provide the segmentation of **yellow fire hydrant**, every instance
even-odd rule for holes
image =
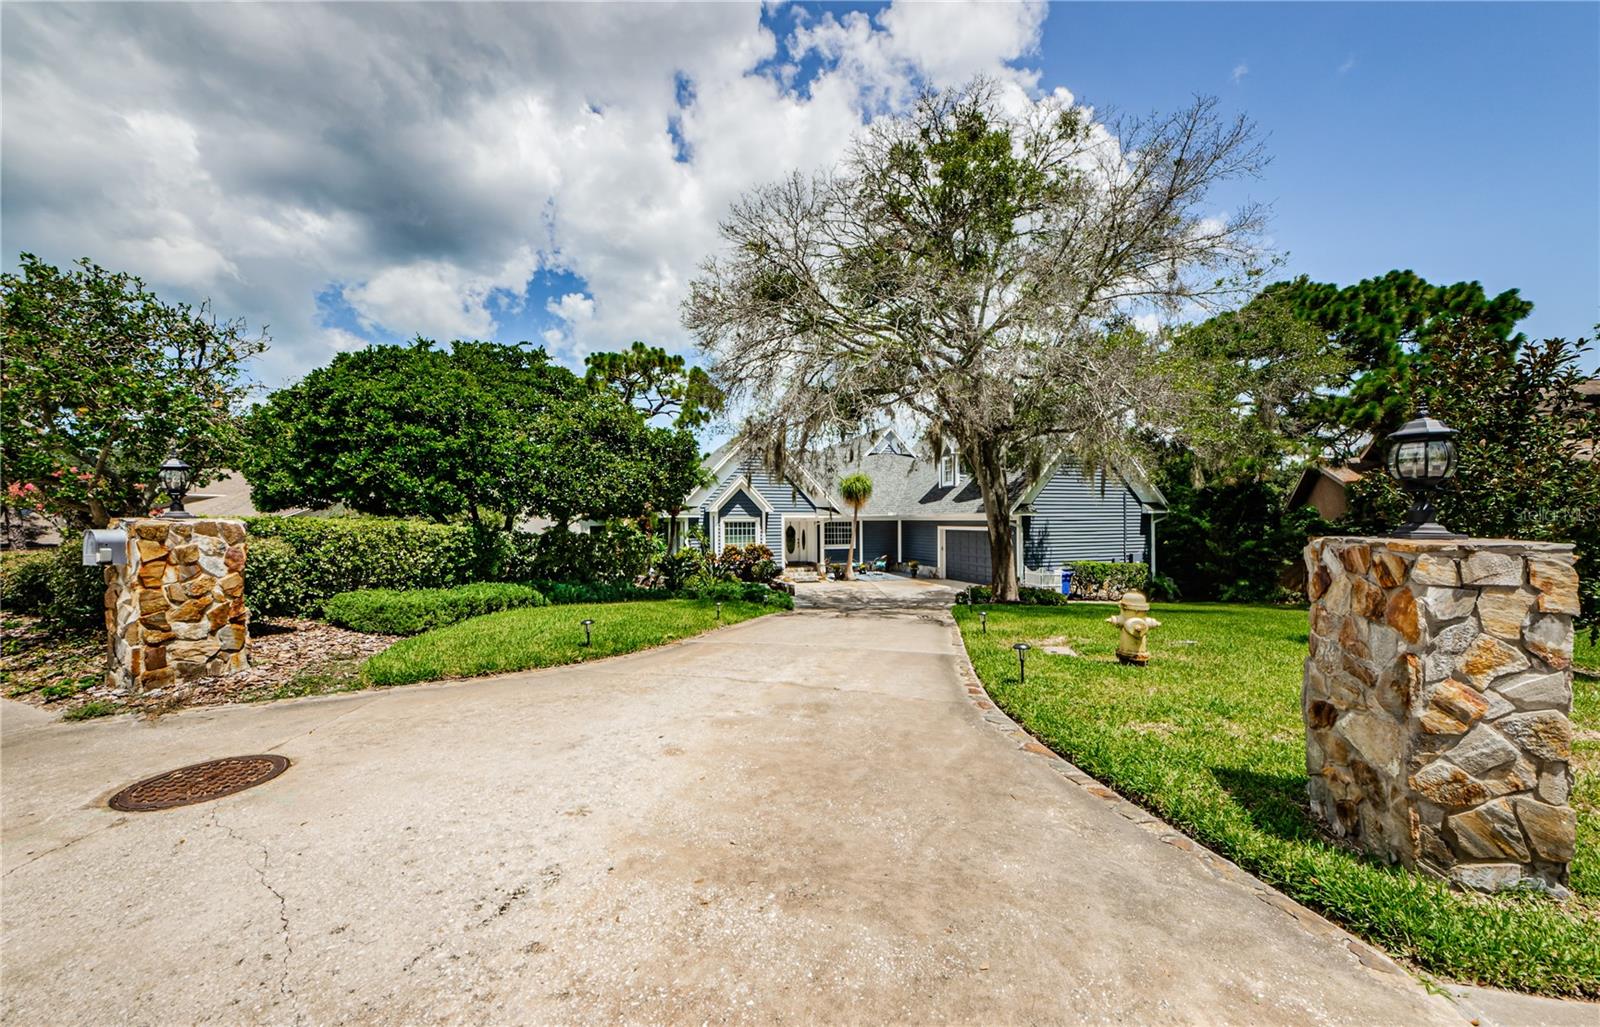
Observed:
[[[1150,607],[1145,594],[1135,591],[1124,593],[1120,601],[1118,613],[1107,618],[1107,622],[1116,625],[1121,629],[1117,654],[1119,661],[1126,664],[1145,665],[1150,657],[1147,646],[1147,634],[1153,628],[1160,627],[1160,622],[1149,614]]]

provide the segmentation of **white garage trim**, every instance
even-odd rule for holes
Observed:
[[[938,560],[936,573],[939,578],[947,578],[946,543],[946,533],[951,531],[966,532],[978,532],[984,534],[987,546],[987,527],[975,528],[941,525],[937,529],[937,556]]]

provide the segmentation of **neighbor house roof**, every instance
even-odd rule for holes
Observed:
[[[326,515],[342,512],[342,505],[323,510],[296,507],[273,511],[261,511],[254,507],[250,487],[241,473],[231,470],[223,470],[217,479],[205,485],[194,487],[186,496],[184,505],[186,510],[198,516],[235,518],[252,517],[268,512],[281,516]]]

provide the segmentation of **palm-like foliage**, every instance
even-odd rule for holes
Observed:
[[[861,509],[869,502],[873,491],[873,483],[870,477],[864,474],[856,473],[845,477],[840,481],[839,488],[841,498],[852,509],[852,538],[856,551],[846,563],[846,578],[853,578],[854,563],[860,556],[859,518]]]

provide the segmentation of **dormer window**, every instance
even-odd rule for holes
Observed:
[[[954,454],[947,454],[941,459],[940,468],[940,487],[953,487],[957,484],[958,460]]]

